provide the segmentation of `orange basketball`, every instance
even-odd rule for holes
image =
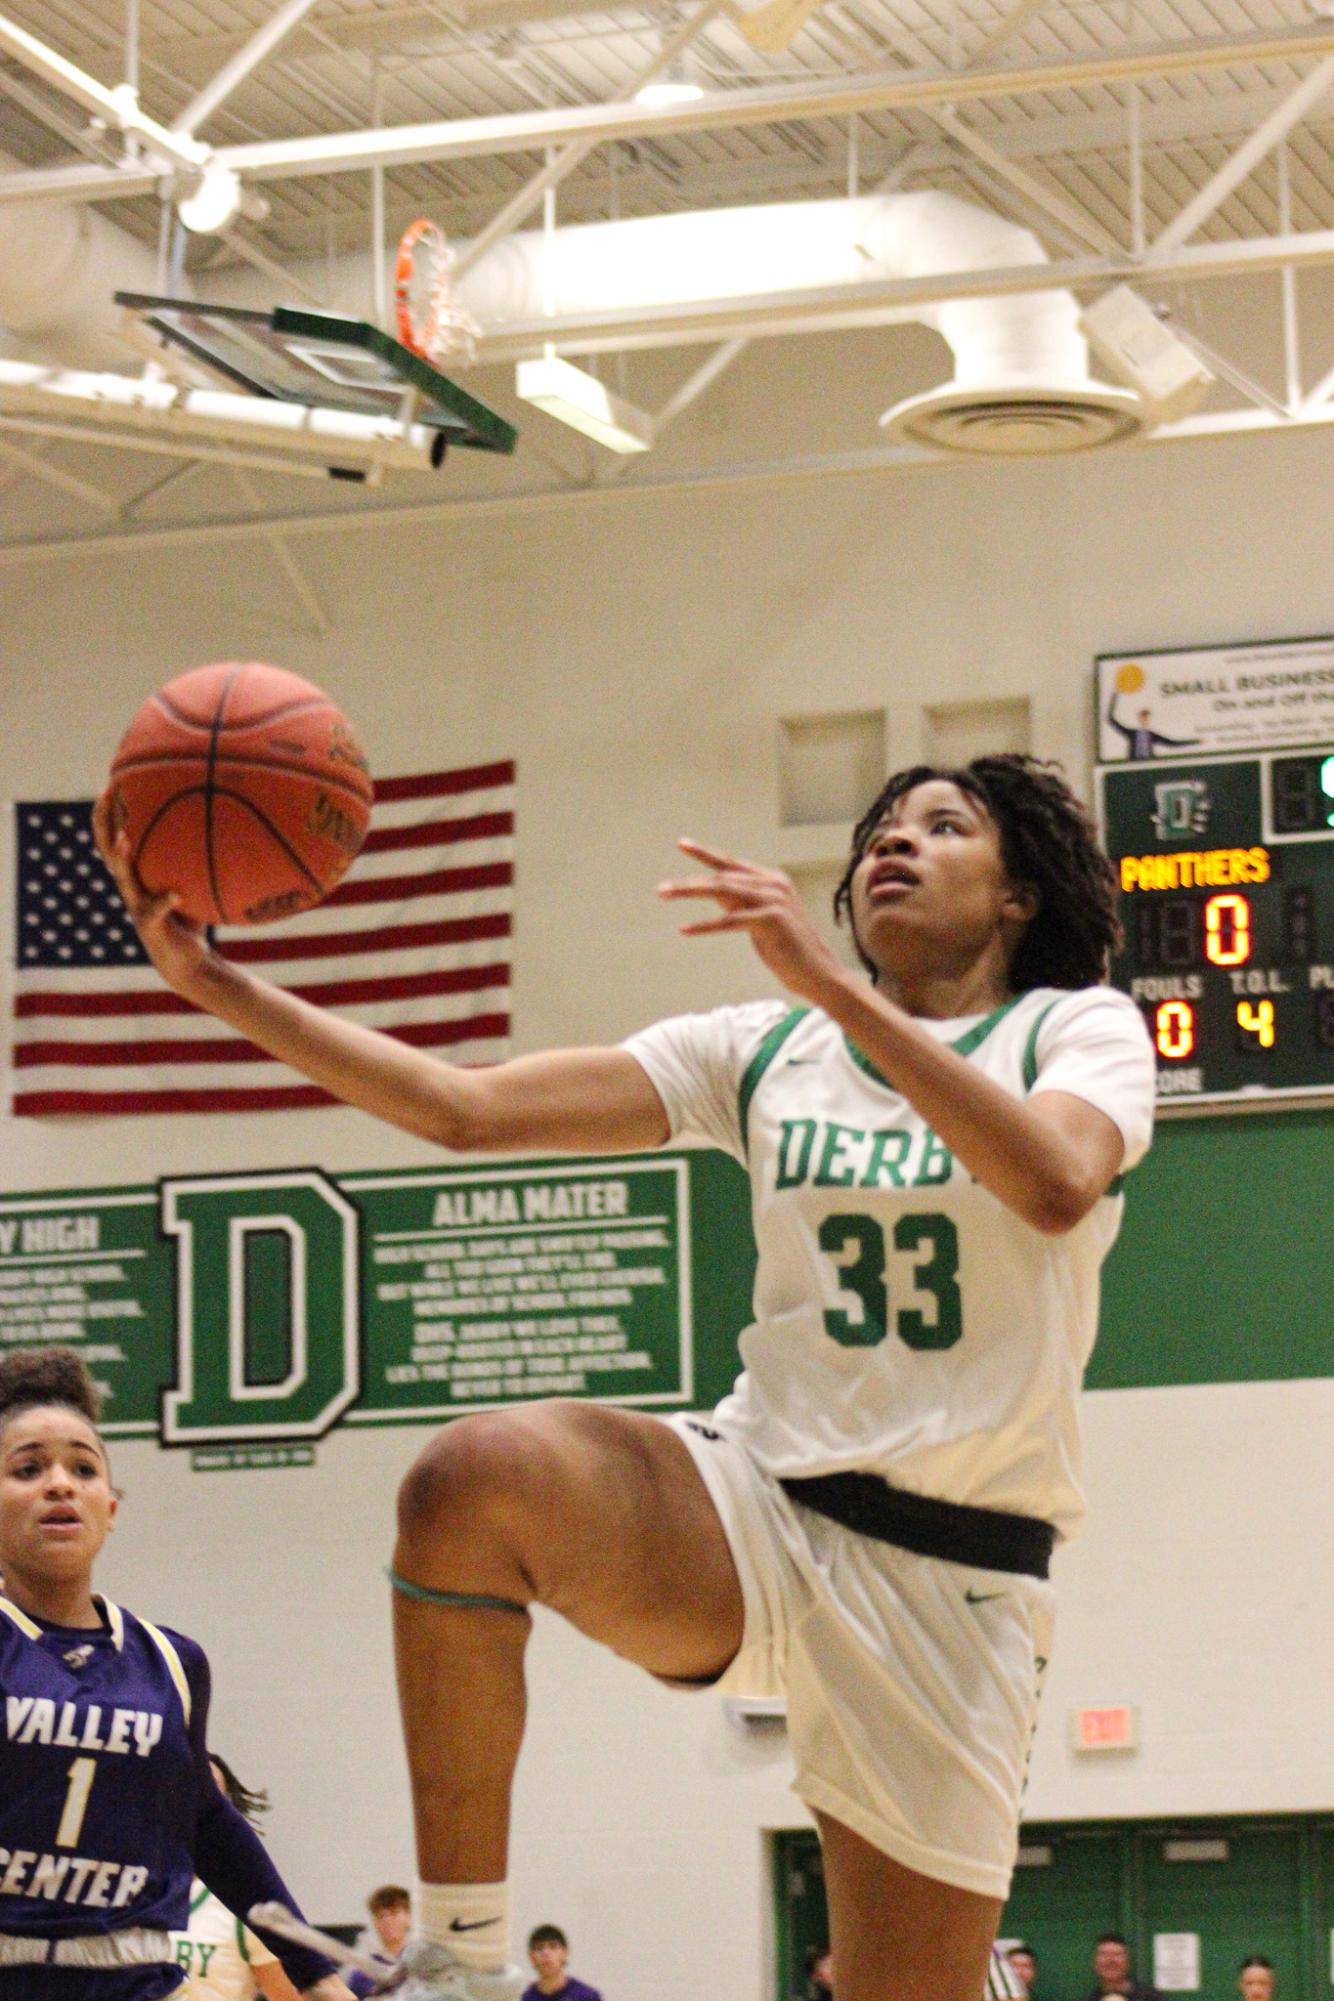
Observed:
[[[119,746],[112,764],[113,812],[128,832],[134,869],[152,893],[178,892],[182,913],[200,923],[260,924],[312,907],[334,887],[361,848],[369,823],[374,788],[357,735],[327,695],[297,675],[263,663],[222,662],[178,675],[141,706]]]

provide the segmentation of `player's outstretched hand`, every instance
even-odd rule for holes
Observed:
[[[150,959],[169,985],[181,992],[188,988],[210,954],[204,929],[178,914],[175,894],[153,895],[144,889],[132,865],[127,834],[117,821],[112,792],[107,789],[96,801],[93,811],[93,830],[99,853],[115,881]]]
[[[658,893],[664,900],[699,898],[713,900],[720,913],[682,925],[682,936],[700,936],[745,930],[761,960],[793,994],[818,1005],[832,981],[846,977],[845,969],[820,937],[789,875],[712,849],[684,836],[677,843],[684,853],[708,869],[708,875],[659,884]]]

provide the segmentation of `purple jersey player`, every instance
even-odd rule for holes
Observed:
[[[192,1877],[196,1874],[239,1916],[259,1900],[292,1900],[258,1838],[213,1782],[205,1746],[210,1670],[197,1644],[124,1611],[92,1592],[92,1568],[117,1510],[105,1449],[96,1429],[99,1397],[83,1362],[68,1348],[13,1353],[0,1360],[0,1680],[4,1722],[0,1745],[0,2001],[154,2001],[175,1991],[183,1978],[167,1934],[186,1925]],[[328,1959],[276,1939],[270,1942],[294,1984],[319,2001],[348,2001]]]

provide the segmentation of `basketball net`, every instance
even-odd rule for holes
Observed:
[[[409,225],[397,247],[394,282],[397,335],[402,344],[438,367],[450,357],[470,361],[482,329],[460,304],[451,278],[455,258],[442,228],[429,218],[419,218]]]

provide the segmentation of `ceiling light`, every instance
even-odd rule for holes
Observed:
[[[550,353],[542,357],[519,362],[516,371],[516,393],[520,398],[613,451],[626,454],[648,450],[653,444],[652,417],[612,393],[595,376]]]
[[[182,224],[191,232],[204,234],[217,233],[230,225],[242,208],[243,192],[240,178],[232,169],[214,162],[204,169],[202,176],[190,193],[177,201],[177,210]]]
[[[705,95],[703,86],[688,74],[683,64],[678,60],[669,66],[662,76],[648,82],[635,93],[635,103],[647,109],[664,108],[696,101]]]

